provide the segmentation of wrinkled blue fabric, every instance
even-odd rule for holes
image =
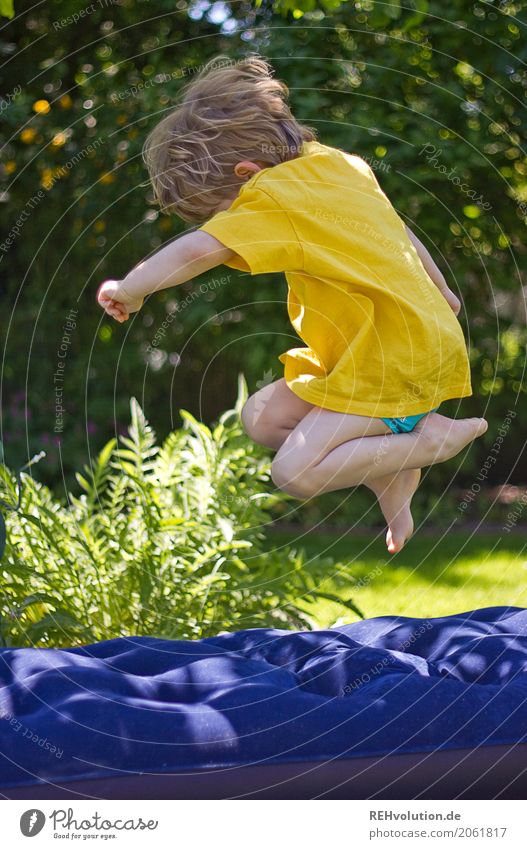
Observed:
[[[247,630],[198,641],[172,641],[143,637],[122,638],[74,649],[0,649],[0,786],[8,787],[43,781],[61,781],[142,772],[177,772],[191,769],[379,755],[527,742],[527,610],[497,607],[430,620],[386,616],[324,631],[297,632],[263,629]]]

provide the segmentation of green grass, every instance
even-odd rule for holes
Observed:
[[[510,535],[499,532],[493,534],[465,531],[433,536],[417,533],[401,553],[393,557],[387,555],[384,543],[384,533],[356,536],[352,534],[333,536],[313,532],[292,534],[279,531],[269,536],[277,549],[282,546],[303,547],[310,557],[324,555],[335,559],[335,570],[344,570],[350,577],[350,595],[366,617],[397,615],[413,617],[433,617],[459,613],[473,609],[498,605],[527,607],[527,547],[524,534]],[[337,606],[330,602],[318,602],[315,611],[316,626],[322,628],[334,623],[339,614]],[[321,590],[334,593],[331,572]],[[352,614],[341,621],[354,621]]]

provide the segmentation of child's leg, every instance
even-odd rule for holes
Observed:
[[[281,379],[263,388],[249,398],[242,412],[242,420],[247,433],[258,443],[276,450],[280,449],[302,420],[312,411],[325,412],[297,397],[287,386],[285,380]],[[390,553],[400,550],[413,531],[413,522],[410,509],[411,501],[419,482],[420,471],[416,469],[407,469],[382,475],[363,481],[376,495],[388,526],[387,543]],[[342,414],[346,425],[353,418],[355,426],[360,419],[363,426],[354,429],[355,437],[376,433],[392,435],[388,427],[382,421]],[[337,432],[340,438],[324,444],[327,452],[339,444],[351,438],[349,429],[345,429],[343,437],[342,428],[338,427]],[[277,460],[282,463],[278,455],[273,466],[273,476],[280,474]],[[298,497],[308,497],[315,493],[294,491]],[[388,443],[383,440],[379,452],[379,459]],[[341,414],[330,414],[337,417]],[[428,441],[434,442],[429,436]],[[352,483],[345,486],[357,485]]]
[[[273,479],[277,486],[301,498],[308,498],[314,495],[363,484],[368,485],[377,478],[407,469],[416,469],[450,459],[475,438],[486,432],[487,424],[483,419],[452,420],[433,412],[423,418],[411,433],[393,434],[381,420],[330,411],[314,407],[299,423],[286,439],[276,455],[272,467]]]
[[[291,391],[283,378],[264,387],[249,397],[243,408],[241,416],[243,425],[246,432],[255,442],[276,451],[280,448],[289,435],[310,410],[314,409],[313,405],[302,400]]]
[[[393,554],[401,550],[413,533],[414,525],[411,509],[411,502],[419,483],[421,472],[416,469],[409,469],[380,476],[364,483],[376,496],[387,525],[386,542],[389,552]],[[298,414],[297,424],[306,416],[306,411],[297,407],[294,401],[289,406],[287,394],[294,395],[285,383],[279,387],[273,399],[278,402],[276,408],[272,403],[272,397],[268,397],[269,406],[265,417],[265,429],[255,436],[263,437],[263,443],[279,449],[294,428],[290,426]],[[370,430],[388,435],[393,432],[380,420],[363,419],[366,427],[370,422]],[[286,410],[288,417],[288,427],[287,431],[277,426],[280,421],[280,417]],[[251,409],[255,408],[262,410],[262,398],[251,403]],[[274,434],[270,439],[271,429]],[[273,476],[276,469],[273,465]],[[296,495],[302,497],[297,491]]]
[[[401,550],[406,542],[413,535],[414,525],[411,509],[411,502],[421,478],[421,471],[417,469],[406,469],[399,472],[377,478],[366,484],[375,494],[387,524],[386,542],[389,552],[393,554]]]
[[[247,433],[256,442],[277,451],[298,424],[314,406],[296,396],[290,389],[283,378],[261,389],[249,398],[242,411],[242,422]],[[387,545],[391,553],[400,550],[413,531],[413,521],[411,513],[411,501],[419,482],[420,470],[405,470],[389,475],[383,475],[367,484],[376,496],[388,526]],[[381,432],[390,433],[388,427],[384,427]]]

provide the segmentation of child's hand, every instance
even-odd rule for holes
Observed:
[[[103,283],[100,287],[97,294],[97,300],[99,304],[105,311],[109,315],[121,323],[128,320],[130,314],[139,310],[143,306],[144,299],[128,295],[123,287],[123,281],[115,280],[110,280]]]
[[[449,289],[448,289],[442,293],[456,316],[459,314],[461,307],[461,302],[453,292]]]

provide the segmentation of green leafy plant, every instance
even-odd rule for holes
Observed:
[[[14,7],[13,0],[0,0],[0,16],[6,17],[10,19],[14,18]]]
[[[269,493],[269,457],[243,435],[238,414],[247,392],[242,380],[236,408],[223,414],[212,430],[182,410],[183,427],[172,432],[160,447],[136,400],[132,400],[128,435],[107,443],[92,464],[76,477],[83,492],[62,505],[43,484],[24,473],[19,510],[9,514],[6,552],[0,567],[2,582],[0,593],[0,641],[5,645],[70,645],[134,634],[173,638],[198,638],[229,629],[269,626],[310,628],[310,606],[322,598],[338,601],[356,615],[362,615],[355,605],[323,591],[323,582],[350,587],[350,575],[336,574],[331,559],[308,561],[303,552],[290,549],[266,550],[264,532],[272,502],[286,496]],[[1,475],[7,498],[14,499],[16,479],[3,465]]]

